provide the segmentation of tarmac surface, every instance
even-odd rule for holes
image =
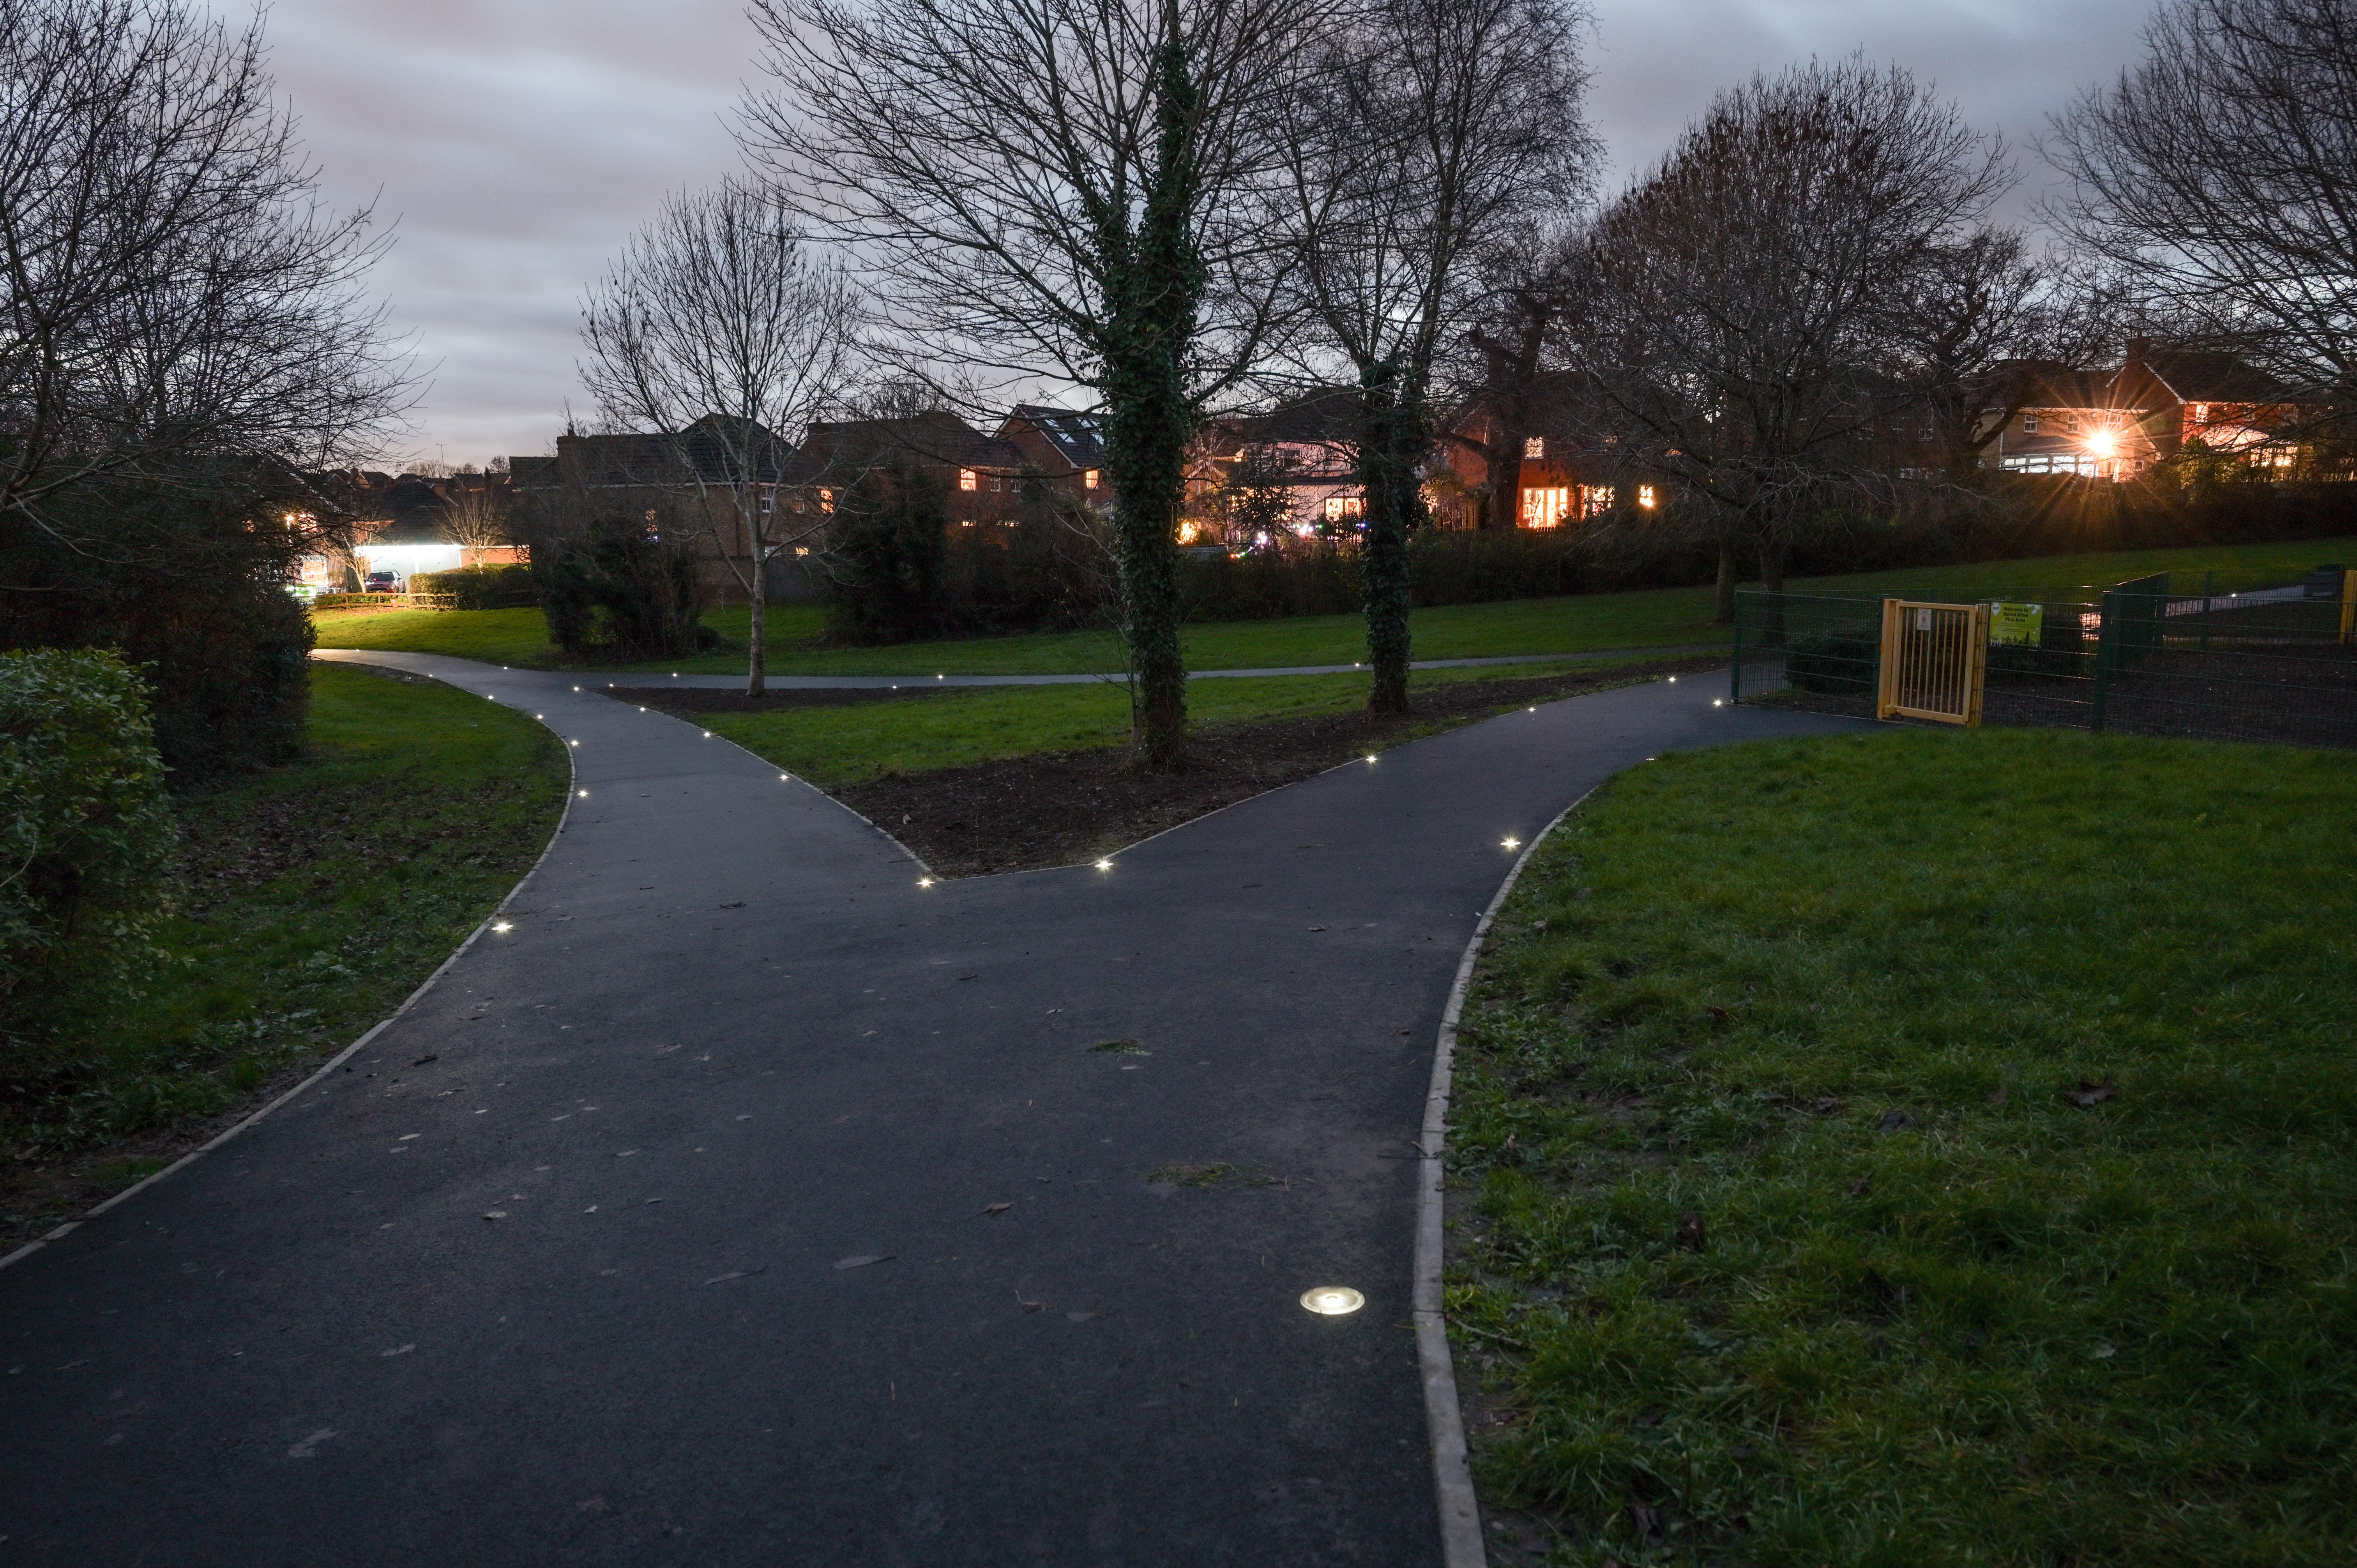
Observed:
[[[101,1565],[231,1564],[1430,1564],[1438,1555],[1429,1455],[1409,1310],[1417,1130],[1440,1011],[1478,914],[1528,838],[1597,781],[1666,749],[1860,727],[1827,715],[1712,706],[1713,682],[1654,682],[1569,700],[1416,742],[1206,817],[1093,865],[936,884],[888,836],[816,790],[692,725],[572,689],[582,678],[369,652],[544,718],[575,746],[578,790],[553,850],[503,917],[363,1051],[236,1139],[0,1273],[0,1561]],[[1361,1289],[1364,1310],[1322,1318],[1297,1299],[1325,1283]],[[1149,1176],[1225,1164],[1225,1178],[1203,1187]]]

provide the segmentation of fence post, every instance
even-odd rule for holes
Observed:
[[[2102,594],[2099,609],[2099,626],[2093,694],[2091,708],[2091,731],[2099,733],[2104,729],[2108,682],[2117,653],[2118,618],[2117,590],[2105,589]]]
[[[2352,635],[2357,635],[2357,569],[2344,570],[2340,630],[2340,639],[2344,645],[2352,642]]]
[[[1733,596],[1732,636],[1732,660],[1730,673],[1729,706],[1737,705],[1740,702],[1743,645],[1743,593],[1738,590]]]
[[[2201,651],[2207,651],[2209,648],[2210,628],[2212,592],[2212,574],[2205,571],[2199,645]]]

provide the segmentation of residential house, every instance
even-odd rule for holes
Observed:
[[[996,439],[1012,446],[1032,475],[1066,488],[1085,505],[1101,509],[1111,504],[1113,493],[1105,469],[1102,415],[1094,413],[1063,410],[1042,405],[1018,404],[1000,424]]]
[[[583,504],[640,511],[649,529],[684,529],[694,541],[700,585],[715,602],[744,602],[755,532],[768,535],[772,563],[769,596],[780,599],[808,596],[815,591],[809,573],[791,570],[793,561],[806,559],[824,524],[825,493],[813,466],[789,441],[763,428],[707,413],[674,438],[658,434],[563,435],[553,456],[511,457],[507,463],[518,501],[529,510],[569,510]]]
[[[832,505],[833,492],[874,471],[910,470],[931,477],[944,496],[952,527],[1009,526],[1020,522],[1028,485],[1046,483],[1021,443],[1009,435],[986,436],[951,412],[937,410],[910,416],[813,423],[806,436],[802,452],[813,474],[827,488],[826,503]]]
[[[1984,448],[1984,465],[2016,473],[2055,474],[2122,480],[2176,456],[2193,444],[2258,465],[2287,467],[2298,454],[2292,435],[2302,407],[2268,377],[2229,354],[2155,349],[2139,340],[2116,369],[2088,371],[2057,367],[2042,371],[2028,400],[2009,416],[1995,409],[1983,417],[2004,422]],[[1978,432],[1985,439],[1991,434],[1986,422]]]

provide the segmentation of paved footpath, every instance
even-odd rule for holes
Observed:
[[[1606,775],[1666,748],[1856,727],[1824,715],[1713,708],[1707,681],[1626,687],[1455,730],[1236,806],[1089,866],[925,886],[901,847],[817,791],[683,722],[572,690],[575,678],[416,656],[368,654],[544,716],[575,748],[580,790],[555,846],[508,913],[363,1052],[237,1139],[0,1273],[0,1561],[91,1567],[180,1564],[1431,1564],[1438,1540],[1409,1306],[1415,1139],[1439,1014],[1472,925],[1524,839]],[[1209,1191],[1146,1181],[1158,1166],[1222,1162],[1249,1176]],[[1323,1283],[1363,1290],[1365,1311],[1318,1318],[1296,1300]]]

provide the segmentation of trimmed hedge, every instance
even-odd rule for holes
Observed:
[[[156,747],[145,684],[115,654],[96,650],[39,650],[0,652],[0,1039],[47,1026],[78,988],[123,977],[141,952],[176,853],[177,832],[165,791],[166,770]]]
[[[448,596],[451,608],[469,610],[529,607],[538,603],[538,591],[529,564],[504,564],[461,568],[445,572],[414,574],[407,582],[410,595]]]

